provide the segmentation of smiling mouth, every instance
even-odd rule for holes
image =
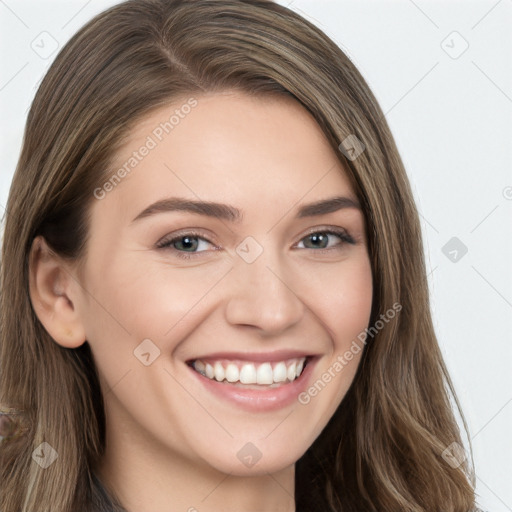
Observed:
[[[308,362],[309,357],[302,357],[300,358],[294,358],[281,361],[265,362],[256,362],[236,360],[224,360],[208,361],[199,359],[191,361],[187,364],[195,371],[208,379],[222,383],[244,387],[269,388],[278,387],[295,381],[303,372]]]

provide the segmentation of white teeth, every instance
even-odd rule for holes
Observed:
[[[224,380],[225,376],[225,371],[221,363],[220,362],[216,362],[214,368],[214,375],[216,380],[220,382]]]
[[[299,360],[296,367],[296,377],[299,377],[302,372],[304,365],[304,360]]]
[[[251,363],[243,365],[240,371],[240,382],[244,384],[256,384],[257,380],[257,375],[255,365]]]
[[[270,363],[263,363],[258,367],[257,372],[257,384],[261,385],[272,384],[273,382],[273,374],[272,367]]]
[[[274,382],[283,382],[286,380],[287,376],[287,368],[285,363],[284,362],[280,362],[274,367],[273,374],[273,378]]]
[[[289,367],[288,365],[287,374],[288,380],[293,381],[296,377],[296,364],[294,361]]]
[[[212,365],[208,363],[207,363],[205,367],[205,374],[208,378],[213,379],[214,377],[214,370]]]
[[[304,357],[299,359],[285,361],[281,361],[276,363],[265,362],[258,365],[251,362],[224,362],[225,366],[219,360],[212,364],[199,360],[194,361],[193,366],[195,370],[204,376],[212,380],[214,379],[220,382],[225,381],[232,383],[267,385],[289,381],[292,382],[301,375],[304,367],[306,358]]]
[[[239,380],[239,370],[238,368],[235,364],[231,363],[227,366],[225,373],[225,377],[227,381],[231,383]]]
[[[194,363],[194,368],[200,373],[204,374],[205,372],[205,367],[206,365],[201,361],[200,360],[196,360]]]

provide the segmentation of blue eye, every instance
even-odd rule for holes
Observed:
[[[165,239],[157,244],[157,248],[162,249],[170,249],[174,251],[178,257],[189,259],[191,254],[202,252],[208,249],[207,245],[213,245],[209,241],[198,234],[194,233],[187,233],[170,239]]]
[[[342,245],[345,243],[354,244],[354,240],[343,230],[325,230],[311,233],[302,239],[301,242],[306,241],[311,244],[309,247],[305,246],[306,249],[329,249],[335,246]],[[337,237],[342,242],[335,243],[331,243],[333,237]]]
[[[189,235],[175,239],[172,244],[174,248],[188,252],[201,252],[197,250],[201,246],[200,242],[204,241],[198,237],[194,236],[187,236]]]

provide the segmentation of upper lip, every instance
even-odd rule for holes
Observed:
[[[196,360],[218,360],[222,359],[231,360],[242,360],[254,362],[272,362],[283,361],[296,358],[309,357],[313,356],[313,354],[298,350],[287,350],[283,349],[270,352],[219,352],[207,354],[189,359],[189,363]]]

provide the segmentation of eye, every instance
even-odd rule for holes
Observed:
[[[312,232],[302,239],[299,245],[303,243],[303,247],[298,248],[315,249],[330,249],[339,246],[343,246],[345,242],[353,245],[355,243],[354,239],[344,230],[327,229],[329,230],[324,230]],[[338,241],[335,241],[337,237]]]
[[[156,244],[157,249],[168,249],[176,253],[177,256],[186,259],[191,258],[194,254],[208,250],[209,246],[213,245],[210,241],[196,233],[188,232],[169,238],[165,238]]]

